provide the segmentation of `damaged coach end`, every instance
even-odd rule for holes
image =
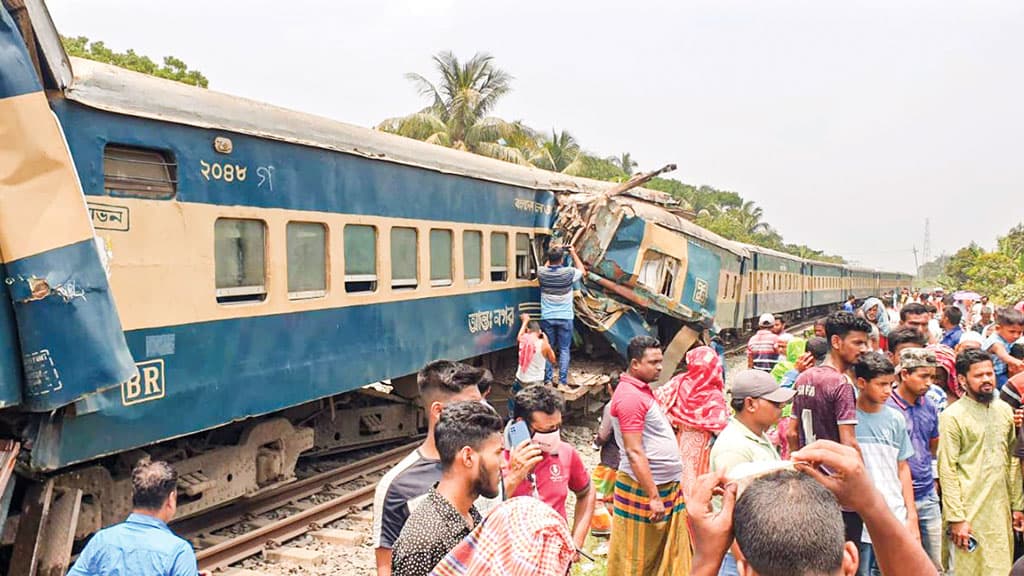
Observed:
[[[739,290],[746,251],[741,247],[693,224],[668,196],[662,197],[645,190],[624,194],[569,194],[559,198],[559,218],[555,226],[557,232],[574,245],[587,267],[588,274],[575,302],[577,318],[594,333],[599,335],[625,360],[627,344],[635,336],[645,334],[657,337],[667,345],[662,380],[671,377],[686,351],[719,321],[734,323],[736,307],[731,298],[733,290]],[[719,297],[726,301],[725,309],[719,309]]]

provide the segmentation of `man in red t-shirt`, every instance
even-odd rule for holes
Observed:
[[[514,396],[514,418],[527,424],[532,438],[505,452],[506,466],[504,473],[505,492],[510,496],[534,496],[549,505],[564,518],[567,517],[565,507],[568,492],[572,490],[576,497],[572,534],[576,547],[582,549],[588,532],[595,501],[595,493],[591,486],[589,475],[576,448],[560,439],[560,430],[562,423],[563,400],[554,388],[540,384],[528,386]]]

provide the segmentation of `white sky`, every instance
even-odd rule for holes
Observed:
[[[419,109],[423,103],[403,75],[411,70],[433,77],[430,56],[448,48],[465,60],[478,50],[492,53],[500,66],[515,76],[513,93],[500,102],[496,115],[541,129],[569,129],[587,150],[604,156],[629,151],[646,170],[673,161],[680,166],[673,178],[737,192],[764,207],[766,219],[790,242],[805,243],[868,265],[913,271],[912,246],[922,249],[925,217],[930,218],[932,253],[951,252],[972,239],[986,246],[1023,218],[1021,203],[1024,78],[1019,69],[1024,46],[1024,2],[770,0],[632,1],[471,2],[462,0],[210,1],[49,0],[48,5],[60,33],[97,39],[118,50],[132,48],[157,60],[171,53],[208,76],[210,88],[365,126]]]

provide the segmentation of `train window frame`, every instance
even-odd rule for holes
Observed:
[[[659,251],[649,249],[644,251],[636,281],[653,293],[674,299],[682,263],[678,258]],[[649,280],[656,277],[657,285],[652,285]],[[650,254],[659,258],[649,258]]]
[[[389,234],[390,240],[390,252],[391,256],[390,263],[390,286],[393,291],[407,291],[416,290],[419,285],[418,275],[419,271],[419,229],[409,226],[395,226],[390,228]],[[399,230],[401,235],[412,231],[412,244],[411,248],[412,256],[412,277],[405,276],[399,277],[395,275],[395,262],[401,261],[396,256],[396,245],[405,243],[406,239],[402,238],[396,243],[396,234]],[[410,246],[404,245],[399,248],[409,251]]]
[[[431,287],[447,287],[453,285],[453,268],[454,260],[453,256],[454,244],[454,234],[451,229],[435,228],[431,228],[429,232],[429,252],[430,260],[429,267]],[[439,239],[443,235],[447,235],[448,248],[447,253],[448,264],[446,268],[447,272],[447,278],[435,278],[435,237]]]
[[[463,278],[468,285],[476,285],[482,283],[484,266],[483,259],[483,233],[478,230],[464,230],[462,234],[463,250]],[[473,254],[470,254],[468,250],[470,243],[467,243],[467,238],[476,238],[476,259],[472,258]],[[472,261],[476,266],[476,277],[470,275],[470,268],[466,265]]]
[[[379,284],[379,270],[378,259],[379,231],[377,226],[370,224],[348,223],[343,226],[342,236],[344,273],[344,291],[348,294],[373,293],[377,291]],[[367,272],[363,270],[353,270],[350,274],[350,265],[355,266],[355,254],[350,254],[350,249],[355,250],[357,237],[350,238],[349,233],[364,233],[367,229],[373,233],[372,251],[368,260],[372,265],[372,272]],[[366,256],[360,256],[362,260]]]
[[[508,232],[494,231],[490,234],[489,257],[489,274],[491,282],[507,282],[509,279],[508,267],[509,237]],[[501,237],[504,244],[504,250],[495,252],[495,238]],[[496,265],[495,258],[496,253],[502,255],[504,265]]]
[[[537,269],[534,262],[531,234],[519,232],[515,233],[515,258],[516,280],[534,280],[537,276]],[[520,240],[525,238],[525,248],[520,248]]]
[[[265,302],[268,296],[267,276],[268,254],[267,246],[268,226],[264,220],[249,218],[232,218],[225,217],[214,220],[214,264],[215,298],[218,303],[226,305],[255,304]],[[220,286],[221,279],[220,274],[222,263],[219,241],[221,230],[227,230],[221,225],[230,223],[243,223],[247,226],[253,223],[258,224],[261,237],[258,243],[262,249],[259,253],[262,261],[262,282],[258,284],[247,284],[241,283],[231,286]],[[242,247],[243,229],[240,225],[237,229],[239,242],[239,251],[245,258],[245,251]],[[230,256],[232,260],[240,260],[233,254],[224,256]],[[241,267],[243,274],[246,267],[244,262]]]
[[[176,196],[178,167],[174,154],[168,150],[141,147],[109,142],[104,146],[102,154],[104,184],[104,192],[111,197],[126,197],[156,200],[170,200]],[[123,166],[124,174],[108,173],[108,169],[119,163]],[[142,172],[155,170],[163,174],[159,176]],[[134,171],[138,174],[127,174]],[[114,157],[115,154],[122,157]]]
[[[323,222],[300,221],[288,221],[285,228],[287,280],[288,300],[301,300],[321,298],[325,297],[328,293],[330,281],[330,249],[329,245],[330,235],[327,227]],[[300,227],[304,227],[310,230],[317,227],[322,233],[321,239],[322,253],[321,265],[323,272],[323,279],[322,288],[312,288],[300,290],[293,289],[293,264],[297,260],[293,256],[291,231]]]

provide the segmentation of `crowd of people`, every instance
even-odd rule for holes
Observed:
[[[489,371],[460,362],[439,360],[422,367],[416,378],[428,433],[422,443],[378,482],[373,505],[373,543],[378,576],[565,575],[584,552],[589,533],[608,534],[607,573],[616,575],[773,576],[954,574],[958,576],[1024,574],[1020,533],[1024,532],[1023,435],[1020,431],[1024,393],[1024,304],[994,310],[987,301],[903,292],[846,303],[799,336],[788,333],[783,318],[765,314],[747,346],[748,368],[727,375],[721,351],[700,343],[687,352],[682,368],[660,387],[664,349],[655,337],[637,336],[628,344],[626,369],[613,383],[593,445],[601,450],[600,464],[588,471],[577,448],[560,438],[565,408],[560,390],[550,384],[556,368],[562,382],[568,369],[562,340],[543,336],[546,326],[521,316],[519,364],[507,415],[501,415],[485,400],[494,378]],[[197,567],[191,547],[166,528],[175,511],[176,476],[167,463],[142,461],[132,474],[135,510],[124,523],[100,531],[80,554],[71,574],[155,573],[193,576]],[[580,270],[566,267],[558,285],[578,280]],[[562,305],[560,292],[548,304]]]

